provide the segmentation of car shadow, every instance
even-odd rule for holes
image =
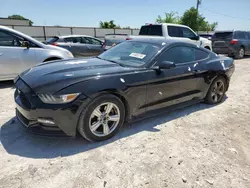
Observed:
[[[13,81],[0,81],[0,89],[11,88],[13,88],[11,89],[15,88],[14,83]]]
[[[199,103],[182,109],[166,113],[159,114],[149,118],[125,125],[117,134],[117,135],[110,139],[105,141],[94,143],[88,142],[78,135],[76,138],[68,137],[47,137],[35,135],[28,133],[16,119],[15,116],[1,127],[0,139],[1,143],[4,148],[9,154],[16,155],[24,157],[33,158],[52,158],[68,156],[87,151],[106,145],[121,139],[129,136],[134,135],[143,131],[156,132],[160,131],[156,126],[161,124],[166,123],[178,118],[186,116],[194,112],[201,111],[215,106],[213,105],[208,105],[203,103]]]

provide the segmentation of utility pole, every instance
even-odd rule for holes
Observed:
[[[199,26],[198,20],[199,10],[199,5],[200,5],[202,0],[197,0],[196,8],[197,12],[196,21],[197,32],[198,34]]]

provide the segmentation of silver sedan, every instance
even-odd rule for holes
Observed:
[[[72,52],[75,57],[85,57],[96,56],[100,54],[104,51],[103,48],[103,42],[100,40],[90,36],[82,35],[68,35],[66,36],[55,36],[51,38],[46,41],[46,44],[50,44],[56,46],[62,47]]]
[[[68,59],[73,58],[72,53],[65,49],[58,47],[50,45],[46,45],[22,33],[4,26],[0,26],[0,81],[5,80],[11,80],[15,78],[18,74],[31,67],[38,64],[43,62],[61,59]]]

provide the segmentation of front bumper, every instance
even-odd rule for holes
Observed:
[[[77,101],[71,104],[55,105],[51,105],[42,103],[41,101],[24,82],[19,79],[15,84],[16,84],[17,89],[14,96],[16,105],[16,115],[18,120],[31,132],[36,134],[49,135],[53,135],[57,136],[62,135],[72,136],[76,136],[76,130],[79,114],[79,108],[80,106]],[[37,120],[42,118],[45,119],[49,119],[54,122],[53,126],[52,124],[41,123]]]

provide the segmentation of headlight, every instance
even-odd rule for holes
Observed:
[[[81,93],[75,93],[71,94],[58,95],[44,94],[38,94],[39,98],[45,103],[52,104],[63,104],[71,102],[77,98],[77,96]]]

